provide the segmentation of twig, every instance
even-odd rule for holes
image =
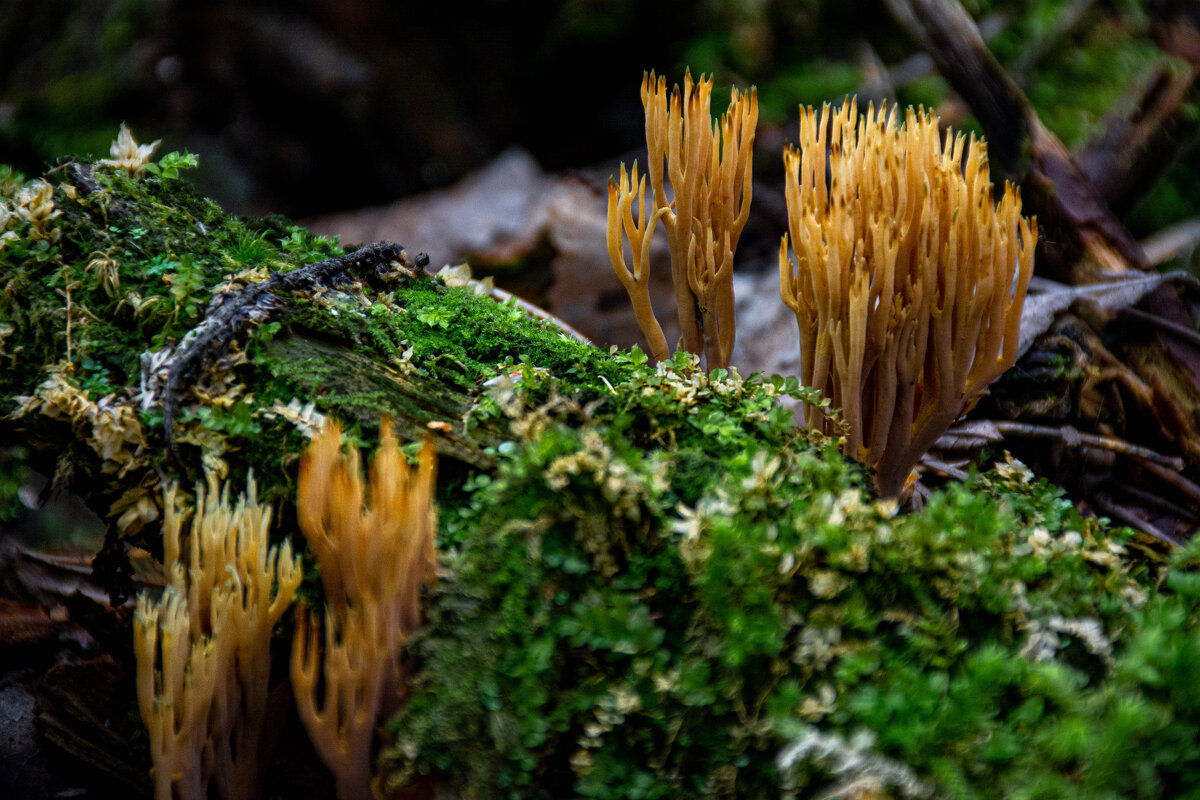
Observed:
[[[855,93],[861,102],[868,100],[879,103],[895,99],[895,86],[891,80],[891,74],[874,48],[864,39],[855,44],[855,60],[860,72],[864,77],[864,82]]]
[[[902,87],[921,79],[931,76],[936,70],[932,59],[927,52],[919,52],[905,59],[889,69],[886,78],[889,84]],[[978,28],[983,39],[988,42],[1007,28],[1010,20],[1006,14],[1002,12],[988,15],[978,22]],[[866,93],[860,90],[859,94]]]
[[[287,273],[274,272],[263,281],[238,290],[218,295],[211,304],[204,321],[187,335],[169,364],[167,380],[162,392],[163,430],[167,449],[178,465],[182,464],[174,437],[174,427],[185,386],[194,381],[207,365],[229,347],[232,342],[253,324],[265,320],[279,303],[273,292],[295,290],[313,290],[320,287],[331,287],[349,281],[353,273],[376,283],[389,269],[391,262],[406,263],[401,246],[383,240],[350,253],[308,265]]]
[[[1140,87],[1137,98],[1120,104],[1121,111],[1112,110],[1106,115],[1104,133],[1083,145],[1075,156],[1080,167],[1088,176],[1099,195],[1119,215],[1128,214],[1190,145],[1194,144],[1200,129],[1200,119],[1195,112],[1195,105],[1200,99],[1200,66],[1179,67],[1163,64]]]
[[[1008,421],[994,421],[994,425],[999,432],[1007,436],[1054,439],[1071,448],[1091,447],[1107,450],[1138,459],[1149,464],[1157,464],[1173,470],[1182,470],[1185,464],[1180,457],[1163,455],[1147,448],[1114,437],[1085,433],[1069,425],[1055,427]]]
[[[1097,497],[1091,501],[1100,511],[1128,527],[1133,528],[1160,541],[1174,545],[1179,545],[1183,543],[1179,538],[1161,531],[1157,527],[1146,521],[1141,519],[1131,511],[1105,498]]]
[[[1200,506],[1200,487],[1177,471],[1152,462],[1146,462],[1143,466],[1149,472],[1157,478],[1170,484],[1193,502]]]
[[[1118,489],[1123,496],[1127,496],[1148,507],[1156,509],[1161,512],[1171,515],[1194,526],[1200,525],[1200,519],[1195,510],[1185,507],[1153,493],[1132,485],[1122,485]]]
[[[926,468],[937,472],[959,481],[965,482],[969,477],[968,473],[964,470],[945,461],[932,456],[927,453],[920,460],[920,465]]]
[[[1153,314],[1130,307],[1126,307],[1119,312],[1123,315],[1144,322],[1184,341],[1200,347],[1200,333],[1192,329]]]

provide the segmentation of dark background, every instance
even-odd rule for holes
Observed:
[[[372,205],[449,184],[515,143],[529,151],[549,171],[614,162],[643,143],[638,89],[643,70],[654,69],[677,81],[685,68],[716,74],[718,102],[729,85],[758,85],[762,111],[756,172],[768,182],[778,170],[778,148],[792,133],[796,104],[837,100],[847,92],[935,106],[949,124],[970,128],[974,123],[881,3],[810,0],[724,0],[657,2],[630,0],[492,0],[488,2],[395,2],[313,0],[283,3],[8,0],[0,3],[0,161],[33,175],[66,154],[105,155],[120,122],[127,120],[139,141],[164,140],[158,154],[186,149],[201,156],[196,181],[234,212],[303,216]],[[1044,121],[1069,146],[1078,146],[1103,130],[1104,112],[1135,92],[1141,80],[1164,59],[1149,36],[1156,5],[1129,1],[1031,0],[1004,2],[966,1],[998,57],[1024,88]],[[1195,147],[1127,222],[1141,236],[1196,214],[1200,204],[1200,167]]]

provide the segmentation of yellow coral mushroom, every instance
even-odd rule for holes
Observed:
[[[984,388],[1015,362],[1020,314],[1032,270],[1037,222],[1022,217],[1019,190],[1006,182],[998,207],[994,202],[984,142],[947,132],[943,141],[934,116],[909,108],[899,124],[895,108],[858,114],[856,102],[848,99],[838,110],[801,108],[800,145],[785,151],[790,240],[796,261],[788,256],[789,235],[783,237],[779,258],[783,301],[794,311],[800,332],[802,382],[823,392],[850,427],[843,452],[875,467],[880,494],[899,496],[913,467],[945,429],[976,400]],[[805,408],[806,424],[834,433],[832,423],[818,408]]]
[[[260,749],[269,683],[271,631],[291,602],[302,578],[299,558],[293,558],[290,543],[268,548],[270,510],[258,504],[253,476],[248,477],[246,494],[234,502],[211,475],[207,491],[197,486],[197,508],[187,540],[187,559],[183,560],[182,526],[185,514],[177,509],[174,484],[165,491],[164,559],[169,568],[169,583],[160,601],[139,597],[134,621],[138,706],[150,735],[156,800],[205,800],[211,782],[224,800],[244,800],[258,795]]]
[[[641,90],[649,155],[646,173],[653,190],[652,211],[647,211],[644,180],[638,180],[636,165],[628,182],[622,165],[620,182],[609,179],[608,236],[610,259],[633,301],[637,317],[655,358],[665,358],[666,346],[650,307],[646,288],[649,272],[649,239],[660,218],[667,230],[682,347],[691,353],[704,354],[709,369],[728,367],[734,340],[732,272],[734,254],[749,212],[752,195],[752,150],[758,114],[756,89],[743,93],[733,88],[728,108],[717,123],[711,117],[712,78],[702,76],[697,84],[687,72],[682,90],[677,86],[668,94],[665,78],[645,74]],[[622,253],[621,228],[632,245],[634,270],[626,268]],[[640,224],[633,224],[631,205],[634,198],[638,199]],[[664,169],[674,196],[670,202],[667,197]]]
[[[618,277],[630,296],[638,323],[646,338],[650,355],[657,362],[669,357],[669,349],[662,330],[653,311],[649,294],[650,258],[649,252],[653,231],[661,217],[670,210],[664,206],[648,216],[648,207],[645,201],[645,176],[639,178],[636,160],[628,177],[623,163],[621,167],[619,183],[610,178],[608,185],[608,210],[607,243],[610,260]],[[629,241],[633,254],[633,270],[628,267],[624,258],[622,235]],[[632,207],[636,198],[640,216],[635,223]]]
[[[434,583],[436,512],[432,502],[436,456],[432,442],[424,443],[417,468],[411,471],[392,433],[391,422],[384,421],[380,447],[370,472],[370,503],[367,507],[357,449],[342,454],[340,427],[331,422],[313,440],[301,463],[298,502],[299,523],[319,566],[326,597],[323,659],[318,617],[298,613],[290,671],[301,718],[320,757],[334,774],[339,798],[349,800],[371,796],[372,750],[377,721],[397,709],[402,683],[398,651],[421,622],[420,588]]]

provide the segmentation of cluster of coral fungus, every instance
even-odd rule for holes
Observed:
[[[827,396],[849,428],[842,452],[875,467],[880,494],[898,496],[922,453],[1015,360],[1020,314],[1032,269],[1037,223],[1022,217],[1018,190],[1006,183],[998,207],[993,201],[984,142],[947,131],[943,137],[932,114],[910,108],[900,122],[894,108],[858,114],[856,102],[848,100],[838,110],[801,108],[800,143],[785,150],[791,258],[785,233],[780,248],[781,298],[795,313],[800,333],[802,382]],[[732,261],[751,200],[751,153],[757,109],[755,92],[733,92],[728,110],[715,124],[709,114],[712,78],[675,88],[668,103],[664,80],[650,74],[642,86],[653,198],[648,199],[636,166],[609,182],[608,249],[615,270],[629,293],[653,357],[661,361],[669,352],[648,297],[650,239],[660,219],[667,229],[683,349],[706,357],[709,369],[728,367],[733,341]],[[804,423],[833,434],[836,423],[821,410],[809,407]],[[669,203],[664,188],[663,161],[674,193]],[[627,267],[624,239],[629,242],[634,268]]]
[[[266,713],[272,631],[292,601],[302,577],[299,557],[293,558],[290,542],[268,549],[270,511],[258,503],[253,476],[247,477],[248,491],[234,503],[215,478],[199,489],[184,558],[180,535],[186,515],[177,508],[175,487],[165,490],[164,551],[171,579],[159,600],[140,597],[135,622],[139,706],[150,736],[156,799],[203,800],[211,787],[225,800],[245,800],[259,795],[259,756]],[[298,502],[299,525],[319,566],[325,592],[324,637],[320,637],[321,618],[304,610],[297,613],[290,674],[300,716],[317,751],[334,775],[341,800],[370,797],[376,728],[399,704],[402,680],[398,658],[406,638],[420,623],[420,586],[433,582],[435,513],[432,503],[435,458],[431,443],[422,448],[417,469],[410,469],[386,421],[371,472],[368,503],[356,449],[342,452],[340,427],[327,424],[315,438],[302,461]]]

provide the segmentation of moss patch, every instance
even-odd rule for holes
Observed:
[[[502,452],[496,475],[476,477],[459,507],[445,509],[443,536],[458,544],[446,554],[447,575],[430,602],[430,624],[411,647],[423,663],[407,705],[390,725],[395,744],[384,756],[394,786],[438,777],[466,797],[719,797],[826,796],[850,785],[891,797],[1149,797],[1177,795],[1200,771],[1200,695],[1192,689],[1200,662],[1200,589],[1183,552],[1168,571],[1128,550],[1123,534],[1077,514],[1070,503],[1015,462],[934,494],[923,512],[902,516],[869,496],[860,470],[828,443],[804,441],[776,407],[780,384],[701,374],[682,359],[663,371],[641,366],[590,414],[566,406],[527,408],[520,420],[529,437]]]

